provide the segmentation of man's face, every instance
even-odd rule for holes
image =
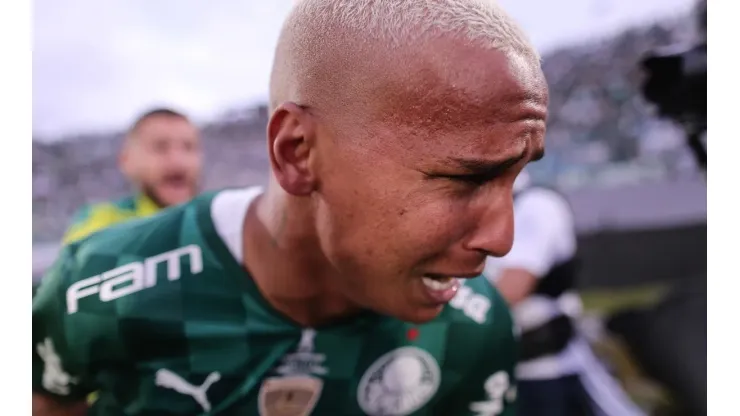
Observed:
[[[503,256],[510,250],[513,240],[512,183],[525,164],[543,152],[547,101],[547,87],[538,64],[519,57],[507,58],[501,53],[444,44],[420,59],[424,63],[399,70],[403,74],[377,83],[374,100],[361,102],[362,110],[352,109],[330,115],[316,114],[316,155],[313,161],[319,186],[312,194],[319,240],[323,253],[341,277],[334,283],[337,289],[357,305],[407,321],[420,323],[433,319],[456,292],[456,277],[473,277],[481,273],[488,255]]]
[[[126,175],[139,186],[143,192],[161,206],[170,206],[188,201],[196,195],[202,164],[202,153],[200,148],[198,131],[190,122],[183,118],[171,116],[152,116],[141,124],[132,135],[122,155],[122,168]]]

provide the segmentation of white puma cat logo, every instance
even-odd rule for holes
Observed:
[[[194,386],[177,374],[167,369],[159,369],[155,376],[155,384],[161,387],[171,389],[179,393],[190,396],[207,412],[211,410],[211,405],[206,395],[207,390],[216,382],[220,380],[221,376],[219,372],[213,372],[208,375],[201,386]]]
[[[50,392],[62,395],[68,395],[70,392],[70,384],[77,383],[77,379],[71,376],[64,370],[61,359],[56,351],[52,339],[47,337],[42,343],[37,344],[36,348],[39,356],[45,363],[42,379],[42,385]]]

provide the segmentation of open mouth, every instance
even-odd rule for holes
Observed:
[[[454,287],[458,282],[456,278],[449,276],[427,275],[422,277],[423,284],[428,288],[435,291],[442,291],[450,289]]]
[[[168,186],[175,187],[184,187],[188,185],[187,175],[183,173],[174,173],[165,176],[162,181],[162,183]]]

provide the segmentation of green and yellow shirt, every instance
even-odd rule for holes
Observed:
[[[62,241],[65,245],[79,240],[84,238],[91,234],[115,224],[137,218],[149,217],[162,209],[149,198],[141,194],[130,196],[119,200],[88,205],[80,209],[73,218],[72,223],[65,234]]]

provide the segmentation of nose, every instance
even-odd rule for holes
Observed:
[[[167,154],[166,161],[170,167],[178,169],[182,169],[187,168],[191,157],[190,153],[185,149],[173,146]]]
[[[483,208],[482,212],[477,223],[469,235],[465,244],[465,249],[484,253],[488,256],[502,257],[508,253],[511,249],[513,244],[514,228],[514,221],[513,198],[510,190],[496,197],[487,200],[487,206]]]

